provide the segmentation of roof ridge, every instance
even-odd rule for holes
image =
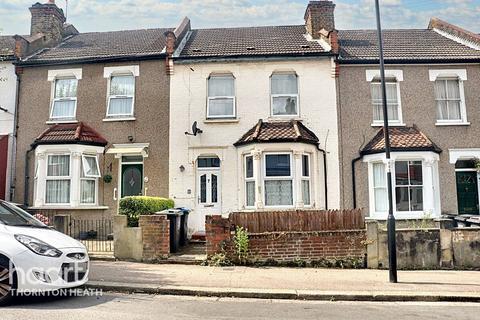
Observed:
[[[223,27],[205,28],[201,28],[191,29],[191,31],[199,31],[197,30],[204,31],[222,30],[231,29],[244,29],[263,28],[271,28],[290,27],[304,27],[304,24],[294,24],[290,25],[269,25],[249,26],[241,26]]]

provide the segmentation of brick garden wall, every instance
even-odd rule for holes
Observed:
[[[169,220],[163,215],[142,215],[139,219],[139,226],[142,231],[143,245],[143,261],[152,261],[167,258],[170,252],[170,229]]]
[[[353,212],[333,211],[291,211],[268,213],[269,212],[242,213],[240,217],[236,214],[231,214],[228,219],[221,216],[206,216],[206,230],[207,252],[208,256],[224,251],[230,256],[234,256],[233,240],[236,226],[248,227],[240,224],[244,221],[257,231],[266,229],[270,231],[249,233],[249,253],[251,258],[256,261],[290,262],[299,260],[310,261],[329,259],[363,258],[366,252],[364,241],[366,237],[366,232],[362,222],[363,218],[360,211]],[[271,231],[273,228],[290,230],[281,230]],[[315,219],[304,219],[313,215]],[[326,229],[338,229],[336,230],[321,230]],[[314,222],[316,218],[318,223]]]

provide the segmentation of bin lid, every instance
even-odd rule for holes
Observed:
[[[176,207],[178,208],[174,208],[181,211],[185,214],[190,213],[191,211],[191,209],[184,207]]]
[[[179,209],[165,209],[167,210],[160,211],[155,213],[155,214],[164,215],[175,215],[179,216],[183,215],[183,211]]]

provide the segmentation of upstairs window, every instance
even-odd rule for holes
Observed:
[[[70,120],[75,119],[76,114],[77,98],[77,88],[78,80],[73,77],[71,78],[59,78],[55,79],[54,84],[54,93],[50,116],[50,119],[57,120]]]
[[[208,80],[208,91],[207,114],[207,118],[235,118],[235,78],[230,74],[225,74],[223,75],[211,75]]]
[[[442,121],[451,121],[458,122],[462,121],[462,100],[460,94],[460,87],[459,80],[455,78],[440,78],[435,81],[435,97],[437,108],[437,120]]]
[[[276,73],[271,76],[271,100],[272,112],[271,110],[273,116],[299,116],[298,100],[299,99],[298,92],[298,76],[294,73]]]
[[[134,112],[135,79],[134,74],[118,74],[116,75],[112,75],[110,79],[110,88],[108,100],[107,117],[120,117],[133,116]]]
[[[399,84],[395,78],[389,77],[391,78],[386,78],[386,91],[387,101],[388,119],[390,123],[401,122],[400,114],[399,91]],[[381,80],[377,77],[372,80],[371,85],[371,92],[373,108],[373,123],[383,124],[383,106]]]

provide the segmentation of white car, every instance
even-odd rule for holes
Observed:
[[[0,305],[5,304],[14,296],[20,294],[35,294],[77,287],[85,284],[88,280],[89,259],[86,248],[83,244],[70,237],[52,229],[33,217],[25,211],[13,204],[0,200]]]

